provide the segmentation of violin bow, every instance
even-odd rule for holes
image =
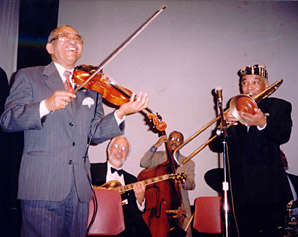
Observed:
[[[89,77],[88,79],[87,79],[81,84],[73,91],[74,94],[79,90],[86,84],[99,72],[118,54],[132,41],[151,23],[154,19],[166,9],[166,5],[164,5],[161,9],[157,11],[142,25],[126,40],[123,44],[119,47],[109,56],[108,56],[106,60],[98,66],[97,70],[92,73]]]

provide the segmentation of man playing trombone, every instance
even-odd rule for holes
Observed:
[[[232,236],[236,235],[238,227],[241,236],[280,236],[284,222],[286,206],[288,199],[286,194],[287,180],[285,172],[283,168],[280,156],[280,145],[289,141],[292,126],[291,113],[291,104],[287,101],[275,98],[267,98],[259,101],[258,108],[253,108],[253,113],[239,112],[240,117],[236,118],[234,113],[231,110],[225,113],[224,117],[227,123],[234,123],[228,129],[228,135],[227,142],[228,146],[227,153],[228,175],[230,183],[231,200],[230,205],[230,217],[234,216],[231,210],[235,209],[235,218],[230,218],[236,220],[231,226]],[[238,72],[240,79],[240,87],[241,93],[253,97],[268,88],[268,73],[264,65],[255,65],[241,68]],[[210,150],[217,152],[222,152],[223,148],[221,135],[210,143]],[[212,135],[216,134],[216,128]]]

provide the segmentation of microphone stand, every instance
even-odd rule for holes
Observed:
[[[227,124],[225,119],[224,118],[224,114],[222,106],[222,98],[218,98],[217,101],[217,105],[220,113],[221,119],[221,125],[218,132],[217,133],[218,136],[223,136],[223,161],[224,175],[224,179],[222,184],[223,194],[224,192],[223,203],[224,216],[225,230],[225,236],[227,237],[229,236],[228,219],[229,209],[228,200],[228,196],[229,184],[227,181],[227,141],[228,137],[227,130]]]

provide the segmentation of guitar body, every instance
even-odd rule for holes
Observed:
[[[122,185],[119,181],[115,180],[110,180],[112,181],[107,182],[104,184],[100,186],[92,186],[96,189],[97,188],[104,188],[110,190],[115,189],[113,188],[121,187]]]

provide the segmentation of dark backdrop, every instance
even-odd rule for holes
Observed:
[[[51,60],[46,51],[45,46],[47,42],[47,38],[51,30],[57,27],[59,0],[21,0],[19,23],[19,29],[17,63],[17,69],[34,66],[48,64]],[[1,156],[0,185],[0,210],[1,236],[9,236],[16,237],[20,236],[21,222],[20,202],[17,199],[18,177],[19,169],[23,147],[23,133],[5,133],[0,131]],[[1,75],[1,102],[0,107],[4,108],[4,103],[9,91],[7,79],[3,73]],[[12,76],[11,83],[12,84],[14,80],[14,76]],[[1,108],[1,114],[3,111]]]

